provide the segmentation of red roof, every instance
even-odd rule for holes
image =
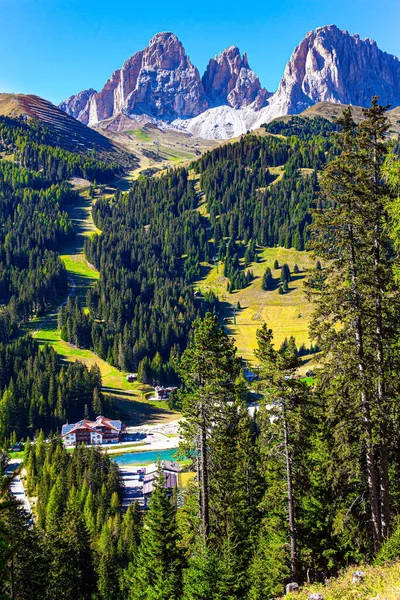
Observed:
[[[120,421],[114,420],[109,419],[102,416],[98,416],[95,421],[91,421],[86,419],[81,420],[73,425],[67,425],[63,426],[62,436],[75,433],[79,431],[86,431],[90,432],[99,433],[95,428],[103,427],[112,431],[113,432],[120,433],[122,425]]]

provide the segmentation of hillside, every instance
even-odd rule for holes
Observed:
[[[275,343],[279,348],[284,339],[294,335],[298,347],[302,345],[310,346],[308,327],[313,306],[305,298],[304,285],[308,272],[316,266],[311,253],[280,247],[276,248],[259,248],[259,262],[252,263],[249,267],[253,272],[254,280],[243,289],[230,294],[226,291],[228,280],[223,274],[223,264],[218,265],[218,274],[215,266],[203,266],[204,276],[196,282],[196,288],[203,293],[213,291],[221,300],[221,316],[226,331],[233,336],[240,355],[251,364],[256,362],[253,351],[257,348],[256,333],[265,321],[273,331]],[[295,263],[299,266],[300,273],[291,277],[289,292],[283,295],[279,294],[279,281],[281,269],[284,263],[289,264],[292,274]],[[271,268],[275,282],[273,291],[265,291],[261,289],[262,277],[267,267]],[[279,267],[274,270],[274,264],[277,259]],[[310,368],[308,364],[300,372]],[[236,308],[239,302],[240,308]]]
[[[382,566],[372,566],[364,565],[347,569],[344,573],[337,578],[333,578],[323,585],[307,585],[301,588],[299,592],[285,595],[284,598],[288,600],[306,600],[310,599],[314,600],[397,600],[400,596],[400,561],[396,560],[388,563]],[[361,582],[357,583],[353,582],[353,573],[359,571],[363,572],[364,576]]]
[[[281,121],[287,124],[297,117],[312,119],[317,117],[321,117],[333,123],[341,114],[348,105],[335,103],[327,101],[323,101],[313,105],[297,115],[285,115],[277,117],[271,121],[271,124]],[[396,107],[387,111],[387,116],[391,126],[391,132],[396,133],[400,133],[400,107]],[[351,105],[354,121],[358,124],[363,118],[362,107]]]
[[[135,168],[127,171],[126,175],[117,185],[124,190],[129,189],[130,181],[142,173],[149,175],[159,173],[168,168],[186,165],[197,158],[204,152],[215,148],[219,142],[212,140],[197,138],[186,133],[171,129],[164,129],[150,123],[140,124],[125,116],[110,119],[92,127],[113,142],[124,148],[127,152],[137,157],[138,163]]]
[[[54,145],[58,145],[66,150],[83,153],[93,150],[101,157],[128,163],[129,159],[126,154],[117,144],[93,129],[87,127],[61,110],[50,102],[35,95],[11,94],[0,93],[0,116],[14,118],[37,119],[48,127],[49,131],[53,132],[54,138]]]

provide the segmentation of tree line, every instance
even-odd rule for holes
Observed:
[[[100,370],[96,364],[89,369],[78,361],[65,365],[55,351],[49,345],[40,349],[37,343],[28,335],[15,341],[4,344],[0,343],[0,445],[6,444],[9,440],[18,441],[28,436],[32,438],[37,430],[42,430],[47,434],[57,432],[66,421],[75,422],[85,417],[90,419],[107,411],[107,416],[113,416],[115,412],[101,392],[102,383]]]
[[[34,120],[28,121],[0,117],[0,152],[6,156],[0,159],[0,303],[3,308],[0,313],[0,340],[5,341],[13,336],[19,326],[35,315],[41,314],[57,299],[67,294],[67,276],[65,268],[58,256],[58,251],[73,235],[73,229],[65,210],[67,204],[73,202],[75,195],[67,181],[73,176],[86,177],[100,181],[109,181],[119,169],[118,165],[98,160],[95,153],[87,154],[71,153],[56,144],[61,143],[53,131]]]

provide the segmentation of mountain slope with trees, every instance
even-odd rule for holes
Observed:
[[[315,386],[308,386],[295,375],[298,362],[294,338],[277,350],[271,329],[266,323],[258,330],[256,356],[260,364],[259,380],[252,383],[252,392],[260,394],[259,408],[250,416],[248,409],[249,392],[235,345],[211,312],[195,320],[176,368],[182,383],[175,400],[184,415],[180,453],[195,476],[183,493],[166,491],[160,467],[151,504],[142,521],[134,508],[121,515],[120,504],[121,487],[117,467],[97,449],[80,447],[70,454],[57,439],[46,445],[43,433],[25,450],[29,492],[38,494],[38,522],[30,527],[3,493],[0,500],[0,571],[5,573],[2,593],[23,600],[32,579],[30,572],[21,577],[27,555],[38,568],[34,592],[37,598],[67,593],[83,600],[107,600],[111,595],[119,600],[266,600],[282,595],[288,582],[306,585],[303,594],[323,592],[328,599],[372,597],[373,593],[397,594],[398,577],[395,571],[400,556],[399,417],[398,403],[399,287],[398,267],[400,163],[395,145],[389,145],[385,110],[374,100],[358,127],[352,120],[351,109],[345,111],[336,140],[338,151],[320,177],[321,192],[313,214],[311,243],[324,268],[316,268],[307,285],[315,306],[311,332],[323,355]],[[148,210],[137,226],[136,233],[155,242],[161,233],[148,191],[158,190],[158,202],[169,202],[169,219],[185,215],[183,231],[189,232],[193,197],[183,171],[173,175],[181,193],[168,188],[168,179],[140,182],[131,195]],[[102,205],[103,226],[115,201],[121,231],[132,216],[127,196]],[[359,585],[331,580],[343,569],[374,562]],[[281,265],[281,277],[286,283],[296,271]],[[133,248],[127,244],[124,255],[118,247],[120,264]],[[112,249],[111,232],[117,237],[116,224],[108,235],[108,250]],[[164,226],[163,243],[173,245]],[[0,453],[2,473],[8,457]],[[193,239],[201,240],[201,228]]]

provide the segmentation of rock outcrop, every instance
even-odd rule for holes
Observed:
[[[379,95],[381,104],[400,105],[400,60],[394,56],[381,51],[372,39],[360,39],[359,34],[351,35],[334,25],[330,25],[309,32],[294,51],[287,65],[278,89],[270,101],[274,116],[299,113],[315,103],[323,101],[361,106],[368,106],[373,95]]]
[[[69,115],[87,125],[89,121],[89,102],[92,96],[98,92],[92,88],[82,91],[77,94],[71,96],[66,100],[59,104],[59,108]]]
[[[94,125],[121,114],[130,115],[145,115],[168,122],[178,119],[189,119],[198,116],[211,107],[226,105],[238,109],[250,106],[256,111],[264,107],[270,94],[262,87],[258,78],[250,68],[246,54],[241,56],[238,47],[232,46],[210,61],[202,80],[196,67],[193,66],[181,43],[173,33],[166,32],[156,34],[145,49],[134,54],[123,64],[122,68],[114,72],[101,91],[88,90],[71,97],[59,105],[63,110],[86,124]]]
[[[255,109],[257,110],[265,106],[267,98],[271,95],[261,85],[259,79],[251,69],[249,65],[246,52],[242,57],[239,50],[236,46],[231,46],[209,61],[207,68],[202,78],[204,89],[211,106],[229,105],[235,109],[240,109],[253,104]]]
[[[86,119],[90,125],[106,120],[120,113],[131,114],[147,114],[158,119],[188,118],[196,116],[208,108],[208,103],[198,70],[191,63],[181,43],[174,34],[167,32],[156,34],[145,49],[136,53],[127,60],[119,70],[115,71],[100,92],[91,94],[87,99],[86,105],[82,107],[84,92],[67,100],[59,107],[81,120]],[[79,111],[75,105],[79,105]]]
[[[381,104],[400,105],[400,60],[394,56],[381,51],[372,39],[363,39],[331,25],[309,32],[295,49],[287,65],[276,93],[272,95],[264,89],[249,65],[246,54],[241,55],[236,45],[229,47],[209,62],[201,80],[197,67],[193,66],[180,41],[171,32],[156,34],[145,49],[132,55],[120,69],[114,72],[101,91],[87,90],[70,98],[60,105],[63,110],[86,124],[123,128],[127,116],[142,124],[147,121],[183,130],[194,135],[214,139],[224,139],[237,136],[283,115],[299,113],[319,102],[368,106],[373,95],[379,95]]]

